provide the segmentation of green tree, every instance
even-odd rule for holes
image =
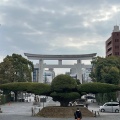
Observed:
[[[58,76],[54,78],[51,84],[51,89],[52,93],[50,95],[53,99],[55,101],[59,101],[61,106],[68,106],[68,103],[73,100],[79,98],[80,98],[80,96],[79,91],[78,93],[76,88],[77,86],[76,80],[75,80],[71,77],[67,75],[58,75]]]
[[[114,84],[119,84],[120,78],[120,57],[113,56],[105,58],[97,57],[94,59],[93,58],[92,65],[93,63],[93,68],[91,73],[90,76],[94,82],[100,82]]]
[[[14,76],[13,76],[15,72],[15,68],[14,70],[12,63],[9,59],[5,58],[7,59],[4,59],[4,62],[0,63],[0,82],[1,84],[11,82],[13,82]]]
[[[79,79],[75,79],[78,86],[79,85],[81,84]]]
[[[31,73],[33,70],[33,63],[30,61],[26,59],[20,55],[16,54],[12,54],[12,56],[6,56],[3,61],[3,62],[0,63],[0,82],[1,84],[5,83],[16,82],[30,82],[32,79]]]
[[[0,82],[1,84],[15,82],[31,82],[32,80],[31,72],[33,71],[33,63],[30,61],[26,59],[20,55],[16,54],[12,54],[12,56],[7,55],[4,59],[3,62],[0,63]],[[17,101],[17,95],[18,91],[16,90],[12,91],[15,93],[15,101]],[[7,90],[7,93],[5,89],[4,93],[8,95],[9,94]]]
[[[23,82],[18,82],[2,84],[0,85],[0,89],[4,91],[4,93],[8,96],[11,91],[14,91],[16,95],[18,90],[20,92],[25,91],[29,93],[34,93],[36,95],[45,95],[53,97],[54,102],[55,101],[59,101],[61,106],[67,106],[69,102],[70,101],[74,100],[81,97],[79,96],[83,93],[91,93],[97,94],[97,101],[98,99],[99,101],[97,102],[100,102],[108,100],[115,100],[115,91],[120,90],[120,87],[117,85],[110,84],[104,83],[97,83],[99,82],[93,83],[89,83],[81,84],[76,86],[76,82],[74,80],[67,76],[63,76],[61,75],[57,77],[56,81],[54,81],[53,85],[49,85],[41,83]],[[68,80],[67,81],[65,77],[67,77]],[[98,94],[96,93],[100,93],[102,94]],[[106,97],[107,95],[107,99]]]
[[[81,84],[77,86],[77,91],[80,92],[91,93],[95,94],[100,93],[107,93],[114,92],[120,89],[120,87],[117,85],[105,83],[95,82],[91,83],[87,83]]]
[[[92,60],[93,68],[91,73],[90,76],[94,82],[99,82],[113,84],[118,85],[120,82],[120,57],[112,56],[104,58],[98,57],[97,57]],[[111,99],[116,100],[114,99],[118,96],[114,96],[116,95],[114,91],[114,94],[111,90],[111,93],[105,93],[105,92],[102,94],[97,94],[97,99],[101,101],[99,102],[105,102],[105,100],[108,101]]]
[[[107,83],[114,84],[118,84],[120,79],[119,69],[116,67],[107,67],[109,66],[105,67],[101,70],[101,75],[102,73],[101,77],[101,81]]]

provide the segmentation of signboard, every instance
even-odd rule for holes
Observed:
[[[40,98],[40,102],[46,102],[46,98]]]

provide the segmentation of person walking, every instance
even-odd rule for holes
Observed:
[[[80,110],[79,109],[78,107],[75,113],[74,111],[74,116],[75,120],[81,120],[82,118],[82,114]]]

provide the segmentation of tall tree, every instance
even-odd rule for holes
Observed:
[[[92,73],[91,71],[90,77],[91,77],[93,81],[98,82],[108,83],[113,84],[119,84],[120,80],[120,57],[113,56],[105,58],[97,57],[92,61],[93,66]]]
[[[16,82],[31,82],[32,78],[31,73],[33,70],[33,63],[30,61],[26,59],[20,55],[16,54],[12,54],[12,56],[7,55],[4,59],[3,62],[0,63],[0,82],[1,84],[5,83]]]

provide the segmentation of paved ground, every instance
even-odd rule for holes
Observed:
[[[20,103],[14,103],[2,105],[1,106],[3,113],[0,113],[0,120],[74,120],[74,118],[48,118],[36,117],[32,117],[31,114],[31,109],[33,106],[33,104],[31,103],[24,103],[18,102]],[[94,117],[85,117],[81,120],[89,120],[87,119],[92,120],[120,120],[120,113],[100,113],[100,116]],[[92,104],[88,106],[89,111],[90,110],[97,111],[99,110],[99,106],[96,104]],[[49,98],[47,102],[47,103],[44,104],[44,106],[48,105],[52,105],[54,104],[59,105],[58,101],[57,103],[55,103]],[[42,109],[43,104],[42,103],[40,107],[36,106],[34,106],[36,109],[35,108],[36,112],[39,110],[39,108]]]

